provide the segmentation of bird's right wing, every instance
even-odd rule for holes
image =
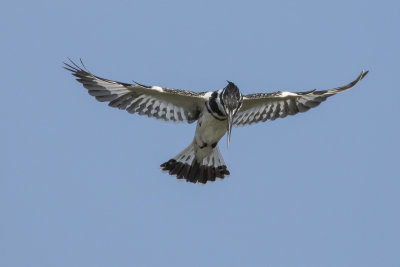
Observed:
[[[274,120],[278,118],[283,118],[289,115],[294,115],[300,112],[304,112],[319,105],[320,103],[324,101],[329,97],[343,91],[351,88],[367,75],[368,71],[362,71],[360,75],[352,82],[346,85],[335,88],[334,89],[317,91],[316,89],[311,91],[294,93],[290,92],[280,92],[261,94],[254,94],[243,96],[243,105],[235,117],[234,122],[234,126],[238,126],[249,125],[254,123],[263,122],[267,120]]]
[[[109,106],[125,110],[132,114],[136,113],[150,117],[167,121],[187,122],[191,123],[197,120],[206,100],[203,93],[196,93],[191,91],[165,88],[157,86],[147,86],[140,84],[130,84],[113,81],[96,76],[71,61],[70,64],[65,63],[65,69],[71,71],[73,75],[77,77],[77,81],[81,83],[87,89],[89,94],[93,96],[100,102],[109,102]]]

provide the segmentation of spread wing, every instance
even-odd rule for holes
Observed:
[[[146,86],[138,83],[130,84],[113,81],[96,76],[86,70],[82,62],[82,68],[72,61],[68,65],[66,62],[64,68],[72,72],[73,75],[77,77],[77,81],[81,83],[87,89],[89,94],[93,96],[100,102],[109,102],[109,106],[125,110],[132,114],[136,113],[140,115],[144,115],[167,121],[187,122],[191,123],[198,119],[200,112],[204,105],[205,100],[204,93],[199,93],[183,90],[163,88],[158,86]]]
[[[278,118],[283,118],[289,115],[294,115],[300,112],[304,112],[319,105],[319,104],[327,99],[327,98],[340,92],[351,88],[367,75],[368,71],[362,71],[360,75],[352,82],[347,85],[328,90],[317,91],[316,89],[306,92],[299,92],[295,93],[287,92],[279,92],[263,94],[251,94],[243,97],[243,105],[235,117],[233,124],[236,126],[241,126],[248,125],[259,122],[263,122],[267,120],[274,120]]]

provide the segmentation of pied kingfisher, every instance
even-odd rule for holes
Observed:
[[[130,84],[113,81],[96,76],[88,72],[81,60],[82,68],[70,60],[69,64],[65,63],[64,68],[72,72],[88,91],[88,93],[101,102],[109,102],[109,106],[125,110],[134,115],[134,113],[168,121],[193,123],[197,121],[195,136],[191,144],[173,158],[161,165],[162,170],[168,171],[170,175],[176,175],[178,179],[185,179],[189,182],[196,183],[205,183],[230,174],[227,168],[217,145],[220,139],[227,133],[227,141],[229,147],[232,126],[241,126],[281,118],[303,112],[315,107],[332,95],[351,88],[364,78],[368,71],[363,72],[352,82],[347,85],[328,90],[317,91],[316,89],[305,92],[280,92],[242,95],[235,83],[229,81],[226,87],[217,91],[197,93],[191,91],[165,88],[157,86],[148,86],[138,83]]]

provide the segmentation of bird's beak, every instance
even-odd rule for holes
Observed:
[[[230,143],[230,139],[232,127],[233,117],[233,111],[229,110],[226,111],[228,111],[227,114],[227,129],[228,133],[227,140],[227,145],[229,148]]]

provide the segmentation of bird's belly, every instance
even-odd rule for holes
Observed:
[[[227,120],[222,121],[215,119],[212,115],[207,112],[207,113],[200,118],[196,130],[196,137],[195,135],[196,142],[200,147],[205,146],[210,146],[214,145],[215,146],[218,141],[223,137],[227,130]]]

